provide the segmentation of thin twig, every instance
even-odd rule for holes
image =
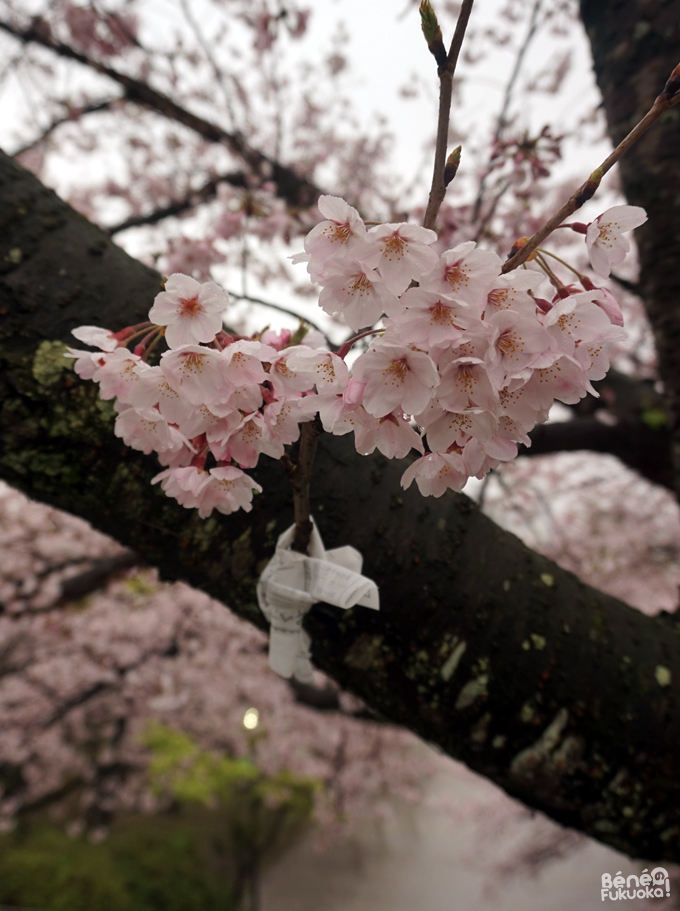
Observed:
[[[149,213],[131,216],[112,226],[103,229],[111,236],[131,228],[157,224],[167,218],[179,216],[216,196],[220,183],[226,183],[235,187],[244,189],[248,187],[248,179],[245,171],[235,171],[211,178],[198,188],[189,190],[182,198],[175,200],[167,205],[156,209]]]
[[[507,116],[512,99],[513,92],[528,48],[536,32],[538,25],[537,19],[543,0],[536,0],[531,14],[529,28],[516,56],[513,69],[505,88],[503,101],[492,143],[492,152],[508,123]],[[481,177],[473,211],[472,222],[476,222],[479,217],[484,198],[487,179],[490,171],[486,171]],[[486,217],[483,224],[479,229],[475,240],[478,240],[492,215]]]
[[[198,23],[192,13],[187,0],[180,0],[180,5],[185,17],[195,36],[202,48],[214,74],[216,81],[220,88],[224,99],[226,109],[234,129],[236,128],[236,118],[229,94],[224,81],[224,76],[218,65],[210,47],[203,34]]]
[[[243,300],[270,308],[294,317],[308,324],[314,329],[322,334],[326,339],[326,334],[319,326],[306,316],[303,316],[288,308],[282,305],[278,304],[248,295],[245,295],[228,290],[229,297],[235,300]]]
[[[438,122],[434,165],[432,183],[426,212],[423,224],[425,228],[433,228],[446,191],[444,171],[446,165],[448,136],[452,95],[453,80],[458,59],[474,0],[464,0],[462,5],[445,65],[439,69],[440,89]]]
[[[655,100],[651,108],[643,118],[581,186],[549,220],[507,260],[501,270],[503,274],[512,271],[527,260],[538,246],[567,218],[595,194],[601,179],[623,155],[652,125],[666,110],[680,102],[680,89],[671,94],[664,90]]]
[[[66,123],[78,120],[83,116],[92,113],[96,113],[109,110],[116,104],[122,100],[124,100],[124,96],[121,97],[102,100],[78,107],[70,108],[66,114],[57,118],[42,131],[41,135],[15,150],[10,156],[14,158],[34,148],[43,142],[57,129],[62,125]]]

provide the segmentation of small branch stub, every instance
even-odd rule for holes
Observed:
[[[294,552],[307,554],[313,529],[310,513],[310,484],[314,458],[321,429],[316,420],[302,424],[297,461],[294,465],[289,458],[284,463],[293,491],[295,530],[291,548]]]

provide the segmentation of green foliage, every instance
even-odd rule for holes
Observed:
[[[237,759],[202,749],[189,735],[156,722],[147,728],[145,740],[152,753],[149,775],[156,790],[173,798],[173,810],[158,816],[117,820],[105,842],[96,845],[83,838],[72,838],[56,827],[41,823],[20,827],[17,832],[0,838],[0,904],[63,911],[237,911],[258,876],[264,861],[286,846],[310,818],[320,783],[284,769],[269,777],[250,758]]]
[[[659,430],[664,428],[667,424],[667,415],[665,410],[657,408],[648,408],[641,413],[642,421],[652,430]]]
[[[57,828],[40,826],[0,838],[0,902],[21,907],[41,908],[47,911],[195,911],[235,911],[238,906],[231,889],[224,879],[210,870],[197,833],[193,825],[143,819],[112,833],[109,839],[96,846],[83,839],[73,839]]]
[[[285,768],[270,776],[261,771],[251,759],[231,757],[204,750],[188,735],[160,723],[153,723],[148,726],[144,740],[153,753],[149,771],[152,784],[158,792],[168,794],[183,804],[200,804],[221,811],[224,824],[220,833],[229,862],[229,874],[240,898],[257,878],[262,865],[290,843],[292,839],[311,818],[321,783],[314,779],[300,776]]]
[[[236,759],[202,750],[189,735],[159,723],[153,723],[148,726],[144,741],[151,750],[153,755],[149,769],[151,781],[158,793],[168,791],[180,801],[193,801],[209,804],[229,802],[236,786],[259,780],[261,774],[255,765],[248,759]]]

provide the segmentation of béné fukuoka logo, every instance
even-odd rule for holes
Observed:
[[[649,872],[647,867],[639,877],[634,874],[629,875],[626,880],[619,870],[613,878],[608,872],[601,875],[601,898],[603,902],[607,898],[614,901],[619,900],[651,898],[664,898],[670,896],[670,889],[669,874],[665,868],[658,867]]]

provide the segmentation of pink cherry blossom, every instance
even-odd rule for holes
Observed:
[[[170,349],[199,342],[211,342],[222,327],[222,315],[229,302],[228,294],[212,282],[201,283],[186,275],[175,273],[168,278],[165,284],[165,290],[159,293],[149,313],[149,319],[157,325],[166,326],[165,337]]]
[[[408,287],[412,279],[420,276],[434,268],[438,258],[436,253],[428,246],[438,240],[435,232],[417,225],[405,224],[383,224],[370,229],[367,235],[366,253],[361,260],[377,269],[388,290],[394,294],[399,295]]]
[[[475,242],[468,241],[443,254],[431,271],[422,277],[420,285],[423,289],[450,297],[476,307],[480,313],[486,302],[488,291],[497,284],[502,263],[499,256],[491,251],[477,250]]]
[[[262,487],[249,476],[235,466],[228,466],[211,469],[209,482],[201,491],[201,502],[199,506],[199,516],[204,519],[215,509],[226,515],[241,509],[249,513],[252,509],[252,499],[255,492],[262,493]]]
[[[602,277],[608,277],[612,267],[621,264],[630,248],[629,241],[621,235],[641,225],[648,219],[645,210],[639,206],[617,205],[607,210],[595,219],[587,228],[586,243],[591,264],[595,272]]]
[[[310,231],[305,240],[305,250],[309,257],[308,269],[314,281],[318,280],[316,276],[330,259],[338,260],[354,253],[364,239],[366,232],[364,223],[356,209],[340,198],[326,195],[321,195],[317,204],[320,212],[327,220],[322,222]]]
[[[491,332],[489,349],[485,358],[491,380],[498,389],[502,388],[508,380],[518,376],[529,366],[548,366],[556,357],[550,353],[551,337],[535,318],[528,318],[513,310],[502,310],[491,316],[484,322]]]
[[[439,382],[439,376],[435,365],[431,358],[423,352],[406,347],[385,343],[377,343],[357,359],[352,370],[353,377],[366,384],[363,395],[363,404],[368,412],[376,417],[384,417],[400,407],[404,413],[413,414],[424,410]]]
[[[71,331],[75,338],[84,343],[98,348],[103,351],[110,352],[118,347],[119,341],[115,334],[106,329],[94,326],[82,326]]]
[[[437,293],[416,288],[410,288],[403,293],[400,300],[406,309],[398,321],[390,324],[390,328],[396,330],[402,339],[411,341],[414,345],[422,345],[430,347],[447,345],[463,338],[465,329],[471,325],[472,318],[467,305]]]
[[[324,280],[324,287],[319,296],[319,304],[323,310],[331,315],[341,314],[352,329],[356,331],[373,324],[379,320],[383,313],[395,314],[402,309],[398,299],[387,287],[378,272],[364,264],[354,260],[348,260],[341,263],[333,270],[328,272]]]
[[[99,396],[106,400],[116,398],[123,402],[127,402],[131,390],[138,381],[145,370],[149,369],[139,356],[125,348],[117,348],[113,351],[103,354],[96,361],[98,365],[91,378],[100,385]]]
[[[489,411],[472,410],[461,412],[449,412],[436,409],[439,415],[435,420],[429,422],[426,427],[427,441],[429,447],[432,451],[445,452],[454,444],[461,447],[473,436],[483,442],[490,440],[496,431],[498,423],[495,417]]]
[[[449,489],[456,491],[462,490],[468,480],[469,474],[461,454],[454,452],[443,453],[436,452],[429,453],[413,462],[406,470],[402,476],[401,487],[407,490],[415,479],[421,495],[439,497]]]
[[[300,346],[294,349],[288,359],[288,366],[309,378],[316,387],[319,393],[330,392],[340,393],[345,389],[350,375],[346,364],[337,354],[323,349],[316,349]]]
[[[421,455],[424,451],[422,439],[400,412],[393,412],[381,418],[376,418],[368,413],[362,406],[357,406],[353,412],[355,439],[355,445],[358,452],[363,455],[367,455],[373,452],[376,448],[388,458],[405,458],[414,447]]]
[[[467,411],[470,407],[494,412],[498,405],[498,393],[490,379],[487,366],[482,359],[471,357],[458,357],[452,352],[440,362],[441,383],[437,391],[437,400],[446,409],[453,412]]]
[[[138,408],[147,408],[157,406],[164,419],[171,423],[178,424],[192,413],[195,407],[189,399],[169,384],[160,366],[147,368],[132,387],[127,396],[129,403]]]
[[[230,383],[226,376],[225,361],[217,350],[197,345],[186,345],[164,353],[161,358],[160,367],[169,385],[184,395],[194,404],[210,404],[230,395],[234,384]]]
[[[536,305],[533,299],[527,292],[538,286],[544,280],[544,275],[529,269],[518,269],[507,275],[500,275],[494,280],[492,289],[488,292],[485,313],[487,318],[495,313],[509,308],[529,317],[535,317]]]
[[[154,451],[177,451],[190,443],[178,430],[167,423],[158,410],[150,408],[137,409],[132,407],[126,407],[118,416],[115,423],[115,434],[123,439],[126,445],[148,454]]]
[[[247,386],[256,385],[263,382],[267,377],[263,367],[263,362],[268,363],[278,358],[278,352],[273,348],[257,341],[245,340],[238,340],[228,345],[221,354],[224,367],[224,373],[228,380],[235,386]]]
[[[209,473],[194,466],[172,467],[157,474],[152,480],[152,484],[160,483],[162,488],[166,495],[176,499],[179,503],[187,508],[196,508],[199,504],[199,497],[201,492],[209,482]]]
[[[573,355],[577,344],[596,340],[611,341],[626,337],[625,331],[613,325],[605,312],[593,302],[593,298],[599,295],[599,291],[588,291],[572,295],[557,301],[549,312],[543,316],[542,321],[551,338],[551,347],[559,355],[564,354]]]
[[[167,469],[154,477],[152,483],[159,483],[166,494],[178,500],[180,504],[190,508],[197,507],[201,518],[207,518],[215,509],[224,514],[230,514],[240,509],[251,512],[253,492],[262,492],[262,487],[237,467],[229,466],[212,469],[208,472],[192,467]]]
[[[64,357],[74,359],[73,369],[80,378],[88,380],[93,379],[95,371],[106,363],[106,357],[102,356],[101,352],[93,352],[67,347]]]

